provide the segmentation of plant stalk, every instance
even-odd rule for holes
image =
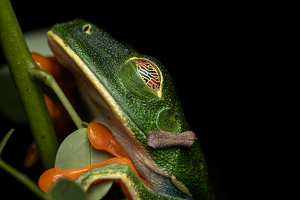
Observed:
[[[42,199],[46,199],[48,197],[47,194],[46,194],[40,190],[36,183],[34,182],[25,175],[26,174],[21,173],[17,170],[1,159],[1,155],[2,151],[11,135],[13,133],[14,129],[11,129],[3,138],[1,142],[0,140],[0,168],[1,168],[15,178],[20,182],[22,183],[36,195]]]
[[[42,81],[43,82],[53,90],[62,103],[72,119],[78,129],[83,128],[87,128],[88,124],[87,124],[81,120],[77,113],[68,99],[63,92],[60,87],[51,74],[43,70],[37,69],[32,69],[34,70],[30,70],[29,73],[30,74],[32,78],[36,78]]]
[[[22,183],[36,195],[40,198],[42,199],[46,199],[47,195],[48,194],[46,194],[40,190],[36,183],[27,177],[25,174],[21,173],[4,161],[0,159],[0,168],[1,168],[18,180],[18,181]]]
[[[58,146],[58,142],[55,133],[45,102],[40,84],[40,82],[35,80],[30,79],[28,72],[33,69],[37,69],[38,68],[33,59],[30,53],[17,20],[9,0],[0,0],[0,43],[7,62],[21,100],[27,115],[28,122],[32,133],[38,148],[41,159],[44,169],[48,169],[53,167]]]

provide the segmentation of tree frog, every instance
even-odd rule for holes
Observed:
[[[148,144],[148,136],[151,132],[156,131],[156,140],[160,140],[159,134],[169,133],[178,134],[191,130],[186,120],[169,73],[165,67],[156,59],[150,56],[142,54],[122,44],[94,24],[81,19],[77,19],[70,22],[56,24],[47,34],[50,46],[58,62],[73,73],[79,87],[79,93],[88,107],[93,121],[101,123],[108,127],[132,161],[141,177],[152,186],[151,188],[136,184],[127,184],[127,188],[133,187],[136,194],[131,194],[133,199],[137,198],[148,199],[214,199],[209,183],[207,167],[205,159],[198,142],[194,141],[190,147],[178,144],[170,139],[163,139],[169,144],[160,148],[154,148]],[[107,171],[112,178],[121,171],[127,173],[128,182],[132,183],[131,178],[136,176],[125,170],[126,165],[116,165],[103,166],[102,169]],[[189,140],[183,137],[179,140]],[[143,195],[147,189],[147,196]]]

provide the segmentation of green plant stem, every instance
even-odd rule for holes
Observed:
[[[0,167],[15,178],[16,179],[23,184],[29,189],[36,195],[42,199],[45,199],[47,194],[46,194],[40,190],[36,183],[26,176],[25,174],[21,173],[14,168],[10,165],[4,161],[2,160],[0,160]]]
[[[29,51],[21,30],[9,0],[0,0],[0,43],[7,62],[8,64],[18,92],[26,112],[29,125],[38,148],[42,163],[44,168],[48,169],[53,167],[58,146],[58,142],[55,135],[55,131],[50,118],[45,102],[39,80],[37,81],[31,80],[28,71],[38,68],[35,63]]]
[[[77,113],[63,92],[60,87],[51,74],[43,70],[37,69],[33,69],[29,71],[29,74],[34,78],[36,78],[42,81],[54,91],[62,103],[72,119],[78,129],[87,127],[86,123],[84,123],[78,115]]]
[[[21,173],[14,168],[10,165],[1,159],[1,155],[2,151],[6,144],[9,138],[13,132],[15,130],[11,129],[3,138],[1,142],[0,143],[0,168],[1,168],[18,180],[18,181],[22,183],[36,195],[42,199],[46,199],[47,195],[48,194],[46,194],[40,190],[36,183],[34,182],[25,175],[22,173]]]

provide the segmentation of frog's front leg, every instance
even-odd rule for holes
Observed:
[[[80,184],[86,192],[92,183],[105,179],[105,180],[110,179],[114,180],[120,183],[122,191],[128,199],[140,199],[144,200],[159,199],[178,200],[183,198],[173,197],[169,195],[157,192],[153,190],[148,186],[147,186],[142,182],[128,165],[114,163],[96,168],[95,168],[85,173],[76,179],[76,182]]]

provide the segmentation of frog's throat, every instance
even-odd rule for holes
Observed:
[[[161,175],[166,177],[171,178],[171,174],[158,166],[152,159],[141,144],[134,138],[134,134],[131,130],[128,124],[128,120],[132,121],[121,108],[107,90],[98,79],[91,71],[82,60],[66,43],[62,38],[50,30],[47,33],[48,40],[51,48],[59,62],[65,67],[69,65],[74,65],[75,63],[77,67],[72,69],[74,72],[74,70],[78,73],[84,74],[84,77],[80,78],[87,78],[97,92],[102,98],[108,106],[114,116],[120,123],[127,134],[119,135],[114,135],[116,138],[121,144],[126,152],[126,147],[124,148],[124,144],[132,147],[135,153],[135,157],[139,159],[143,164],[153,171]],[[123,139],[123,142],[120,142],[119,139]]]

